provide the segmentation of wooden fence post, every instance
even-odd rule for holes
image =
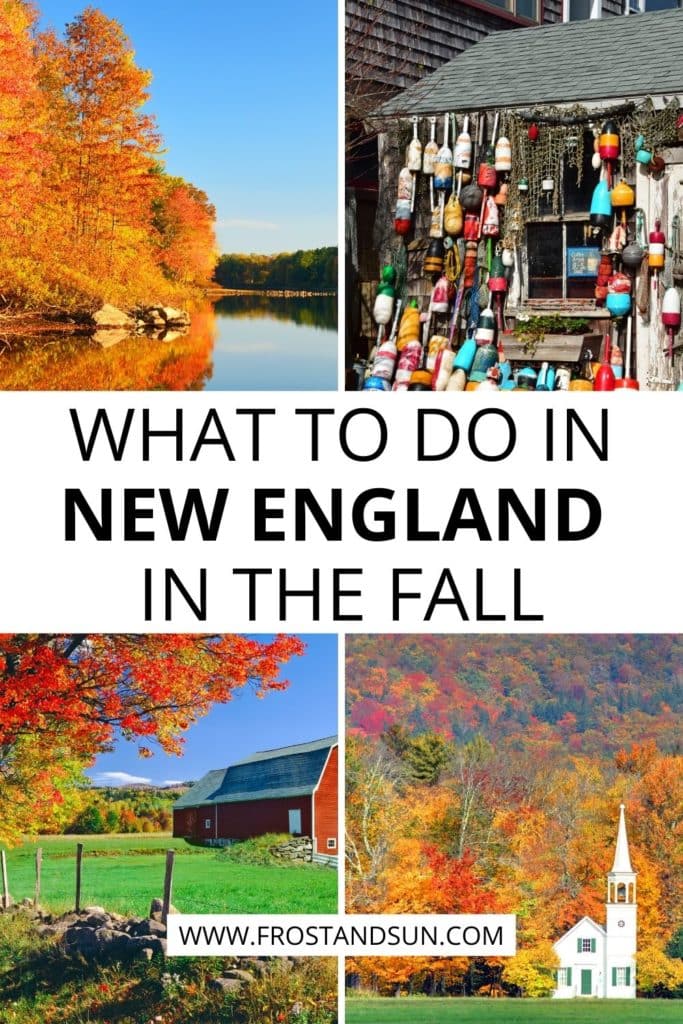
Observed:
[[[76,852],[76,890],[75,909],[76,913],[80,913],[81,889],[82,861],[83,855],[83,843],[77,843]]]
[[[10,904],[10,898],[9,894],[7,870],[6,854],[3,849],[0,853],[0,863],[2,878],[2,905],[3,909],[7,909]]]
[[[169,848],[166,852],[165,874],[163,898],[162,917],[162,923],[166,923],[171,903],[172,891],[172,883],[174,864],[175,850]]]
[[[36,879],[35,884],[34,907],[38,907],[40,902],[41,880],[42,854],[42,848],[37,848],[35,858],[35,871]]]

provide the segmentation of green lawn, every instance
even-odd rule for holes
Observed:
[[[162,897],[166,849],[176,849],[172,901],[179,911],[188,913],[334,913],[337,908],[337,871],[313,865],[271,866],[242,865],[219,859],[216,850],[188,846],[184,841],[157,834],[124,836],[44,837],[26,840],[21,846],[7,850],[9,889],[14,901],[33,896],[35,883],[34,851],[39,845],[43,849],[41,905],[56,912],[73,908],[75,893],[75,842],[82,840],[85,848],[82,878],[82,905],[103,905],[107,910],[140,915],[147,914],[152,897]]]
[[[577,1024],[605,1024],[610,1021],[628,1024],[651,1024],[683,1020],[683,1002],[674,1000],[547,1000],[447,998],[358,998],[349,996],[346,1005],[346,1024],[456,1024],[475,1024],[493,1022],[504,1024],[533,1024],[537,1021],[557,1023],[570,1022]]]

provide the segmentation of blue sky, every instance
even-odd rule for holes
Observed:
[[[220,251],[275,252],[337,244],[336,130],[337,118],[337,0],[278,2],[270,0],[248,3],[224,0],[102,0],[94,5],[122,23],[136,50],[137,64],[154,72],[149,108],[156,116],[168,150],[165,160],[168,171],[186,178],[207,192],[217,209]],[[47,24],[61,33],[65,24],[87,5],[76,0],[37,0],[44,28]]]
[[[139,758],[136,743],[120,741],[112,753],[101,755],[87,774],[95,783],[113,785],[137,780],[156,784],[197,779],[210,769],[223,767],[257,751],[320,738],[337,733],[337,635],[302,635],[307,647],[303,656],[294,659],[284,666],[282,676],[292,681],[288,690],[271,693],[259,700],[251,689],[239,691],[230,703],[218,707],[187,731],[184,756],[178,757],[157,753],[150,759]]]

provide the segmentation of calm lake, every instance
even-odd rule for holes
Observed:
[[[226,296],[194,313],[189,331],[184,334],[172,331],[160,338],[103,330],[92,336],[59,333],[20,337],[3,337],[0,326],[0,390],[335,390],[337,385],[337,301],[335,296],[279,298],[261,295]]]

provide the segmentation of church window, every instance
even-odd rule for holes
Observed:
[[[617,902],[626,902],[626,886],[623,882],[617,885]]]
[[[612,970],[612,983],[613,987],[629,986],[630,984],[631,967],[614,967]]]

